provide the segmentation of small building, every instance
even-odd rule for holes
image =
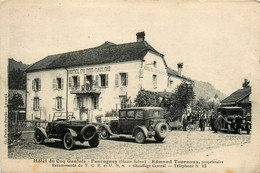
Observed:
[[[250,100],[251,88],[252,87],[248,86],[241,89],[240,89],[236,91],[226,98],[220,102],[222,104],[219,106],[224,107],[229,106],[238,107],[242,107],[244,111],[244,114],[251,115],[251,102]]]
[[[178,72],[168,67],[163,55],[152,47],[149,43],[145,41],[145,32],[140,32],[136,34],[137,38],[136,42],[121,44],[115,44],[108,41],[97,47],[48,56],[32,65],[26,70],[27,76],[27,101],[27,119],[38,119],[50,121],[54,112],[73,112],[77,119],[88,119],[93,122],[96,115],[103,115],[109,111],[125,107],[133,102],[140,89],[158,92],[172,92],[178,84],[185,80],[190,83],[192,81],[181,74],[183,66],[182,62],[178,66]]]

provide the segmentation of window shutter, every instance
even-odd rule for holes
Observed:
[[[128,84],[128,73],[126,73],[126,80],[125,78],[126,82],[126,87]]]
[[[105,86],[108,87],[108,74],[106,74],[105,77]]]
[[[97,88],[99,85],[99,75],[96,75],[96,82],[95,80],[96,83]]]
[[[84,75],[83,81],[83,85],[86,85],[86,77],[88,76]]]
[[[73,87],[72,86],[72,77],[69,77],[69,88]]]
[[[57,89],[56,85],[56,81],[58,80],[54,79],[53,80],[53,88],[54,90]]]
[[[80,88],[80,76],[77,76],[77,88]]]
[[[64,80],[65,79],[61,78],[61,89],[65,88],[64,87]]]
[[[115,86],[118,87],[119,83],[119,75],[117,74],[115,74]]]
[[[38,89],[40,92],[41,88],[41,80],[39,78],[38,83]]]
[[[35,91],[35,80],[32,80],[32,90]]]

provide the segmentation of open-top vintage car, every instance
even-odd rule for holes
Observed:
[[[250,135],[251,123],[251,116],[248,116],[244,115],[243,110],[241,107],[219,107],[216,112],[220,112],[222,116],[221,130],[227,130],[228,133],[230,133],[233,131],[240,134],[243,132],[241,131],[246,131],[248,135],[249,133]]]
[[[43,143],[45,139],[48,139],[53,138],[62,140],[64,147],[69,150],[74,148],[75,144],[75,141],[79,141],[82,143],[86,141],[88,141],[90,146],[92,147],[96,147],[99,145],[100,139],[98,128],[96,125],[87,123],[86,121],[80,120],[76,120],[72,113],[60,112],[59,112],[54,113],[54,114],[52,122],[48,122],[46,129],[40,127],[36,128],[35,127],[34,139],[35,143],[39,144]]]
[[[137,143],[144,143],[146,140],[146,138],[150,138],[154,137],[157,142],[161,142],[166,138],[168,131],[168,126],[164,117],[163,113],[163,109],[159,107],[136,107],[132,108],[128,108],[119,110],[119,119],[117,120],[111,120],[109,124],[110,125],[102,124],[100,128],[101,134],[100,134],[102,139],[107,139],[112,135],[118,136],[123,135],[132,135]]]

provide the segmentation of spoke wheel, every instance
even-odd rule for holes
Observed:
[[[102,126],[100,135],[102,139],[108,139],[110,136],[109,132],[103,127]]]
[[[68,132],[64,135],[63,140],[63,142],[65,149],[69,150],[73,149],[75,145],[75,141],[70,132]]]
[[[92,138],[89,142],[89,145],[92,147],[97,147],[99,145],[100,141],[100,136],[98,134]]]
[[[44,141],[44,137],[43,133],[39,130],[36,130],[34,134],[34,140],[36,144],[42,144]]]
[[[144,143],[146,140],[146,138],[142,130],[141,129],[137,129],[135,133],[135,141],[138,143]]]

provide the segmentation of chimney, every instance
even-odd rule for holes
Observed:
[[[183,64],[182,62],[181,62],[177,64],[178,68],[178,72],[180,75],[181,76],[182,76]]]
[[[143,30],[142,32],[140,32],[136,33],[137,38],[137,42],[141,42],[145,40],[145,34]]]

